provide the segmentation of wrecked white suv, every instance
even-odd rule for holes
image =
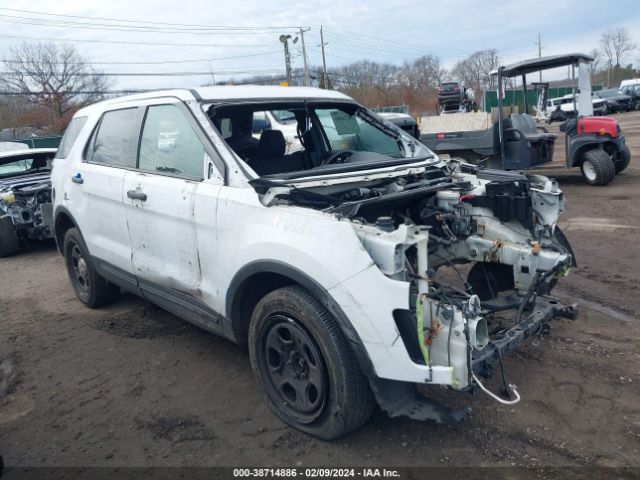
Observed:
[[[546,177],[488,170],[454,161],[444,162],[406,133],[339,92],[302,88],[236,86],[156,92],[111,100],[79,110],[72,121],[73,147],[54,161],[53,180],[55,234],[78,299],[91,308],[113,301],[122,290],[132,292],[201,327],[248,347],[253,371],[270,409],[287,424],[326,440],[343,435],[366,423],[376,404],[391,415],[444,422],[458,415],[418,392],[418,385],[433,384],[468,393],[479,387],[502,402],[517,402],[519,393],[505,382],[506,397],[494,394],[481,383],[505,354],[546,329],[551,318],[575,316],[575,307],[565,307],[549,294],[559,277],[567,273],[574,260],[570,246],[556,225],[564,198],[556,183]],[[302,150],[287,155],[282,131],[265,129],[257,140],[252,135],[252,114],[269,110],[287,111],[294,117]]]

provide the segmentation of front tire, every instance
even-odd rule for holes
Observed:
[[[591,149],[582,154],[581,169],[583,177],[589,184],[597,186],[602,186],[606,185],[612,181],[615,175],[615,166],[610,156],[604,150],[598,149]]]
[[[7,257],[13,255],[19,251],[20,247],[19,237],[18,236],[15,228],[9,216],[4,216],[0,217],[0,257]]]
[[[376,405],[367,380],[337,323],[325,307],[306,290],[298,286],[289,286],[271,292],[260,301],[253,312],[249,332],[249,350],[252,369],[268,406],[283,422],[297,429],[324,440],[336,439],[357,429],[368,420]]]
[[[108,282],[98,274],[94,267],[85,243],[78,229],[72,228],[65,233],[63,251],[70,281],[78,299],[89,308],[96,308],[112,302],[119,296],[121,290],[117,286]]]
[[[631,156],[629,148],[625,145],[623,149],[616,152],[613,156],[613,160],[616,174],[620,173],[625,170],[628,166],[630,162],[630,158]]]

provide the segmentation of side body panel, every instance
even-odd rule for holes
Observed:
[[[80,179],[83,183],[75,183],[69,178],[69,189],[64,192],[65,201],[72,205],[72,211],[75,219],[79,221],[83,237],[91,254],[127,272],[132,272],[131,261],[131,250],[122,201],[123,180],[127,170],[82,162],[77,162],[70,174],[75,178]]]
[[[131,243],[131,260],[135,274],[139,279],[199,297],[201,268],[199,261],[194,218],[195,191],[199,183],[178,178],[132,171],[128,171],[124,180],[123,201],[125,216]],[[126,194],[130,191],[144,193],[146,200],[132,199]]]
[[[265,261],[288,265],[302,272],[325,290],[348,319],[366,350],[376,375],[383,378],[416,382],[451,383],[451,368],[437,367],[430,369],[411,360],[393,318],[393,311],[397,309],[409,309],[409,283],[387,278],[374,263],[355,233],[351,224],[324,213],[299,207],[283,206],[263,207],[253,189],[222,187],[218,201],[217,227],[214,238],[207,210],[196,200],[196,221],[202,269],[202,292],[204,301],[218,312],[225,312],[228,291],[236,274],[248,265]]]

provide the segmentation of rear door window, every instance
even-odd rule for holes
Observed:
[[[156,173],[202,179],[204,170],[205,149],[203,144],[182,111],[174,105],[157,105],[148,107],[141,138],[139,158],[139,169]]]
[[[105,112],[90,144],[87,158],[88,162],[126,168],[136,168],[136,154],[139,131],[139,118],[138,107],[130,108]]]

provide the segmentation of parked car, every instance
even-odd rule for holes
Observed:
[[[573,94],[568,94],[561,97],[554,98],[546,100],[546,109],[544,117],[547,122],[550,122],[553,112],[557,110],[560,106],[560,111],[564,113],[567,117],[571,117],[575,116],[575,111]],[[603,115],[607,113],[606,100],[595,96],[592,97],[593,115]],[[579,94],[576,94],[576,105],[579,97]]]
[[[632,96],[621,94],[618,89],[608,89],[604,90],[595,91],[594,95],[606,101],[605,114],[612,113],[631,111],[633,108]]]
[[[475,95],[472,89],[466,87],[459,81],[443,82],[438,88],[438,105],[443,113],[447,113],[461,111],[465,111],[469,112],[473,110],[477,110],[477,105],[475,101]]]
[[[640,84],[636,84],[634,85],[628,85],[620,88],[619,92],[620,94],[630,96],[632,100],[633,110],[640,110]]]
[[[51,163],[57,149],[30,149],[21,143],[18,150],[4,150],[0,144],[0,257],[6,257],[17,253],[21,245],[26,243],[30,240],[43,240],[53,238],[53,215],[51,193]]]
[[[397,126],[415,138],[419,140],[420,134],[419,126],[415,119],[408,114],[404,113],[386,112],[380,112],[379,115],[391,123]]]
[[[275,110],[271,111],[254,112],[252,123],[252,133],[254,138],[259,139],[261,132],[267,129],[280,130],[284,136],[286,144],[285,152],[289,154],[303,149],[298,137],[297,126],[297,122],[294,116],[290,112],[282,110]]]
[[[622,89],[626,87],[633,86],[633,87],[640,86],[640,78],[636,78],[632,79],[622,80],[620,85],[620,89]]]
[[[418,141],[342,93],[318,89],[236,86],[159,91],[106,101],[78,110],[68,128],[60,151],[53,167],[55,233],[75,294],[84,305],[95,308],[116,300],[121,289],[141,296],[188,321],[248,347],[252,369],[269,408],[287,424],[320,438],[333,439],[354,430],[368,420],[377,402],[388,414],[443,422],[460,416],[417,392],[416,385],[433,384],[468,393],[483,387],[479,375],[490,375],[490,364],[547,328],[553,317],[574,317],[575,309],[561,305],[549,292],[574,261],[571,247],[556,224],[565,200],[556,182],[542,176],[481,169],[461,162],[445,163]],[[232,137],[233,124],[249,125],[256,111],[289,111],[296,119],[303,150],[286,155],[283,132],[271,129],[262,130],[256,151],[248,154],[247,143]],[[436,274],[440,267],[473,262],[465,287],[455,286]],[[165,129],[178,134],[170,150],[158,147]],[[513,325],[486,312],[500,310],[501,319],[512,313]],[[513,397],[511,403],[520,399],[514,386],[505,386]]]

